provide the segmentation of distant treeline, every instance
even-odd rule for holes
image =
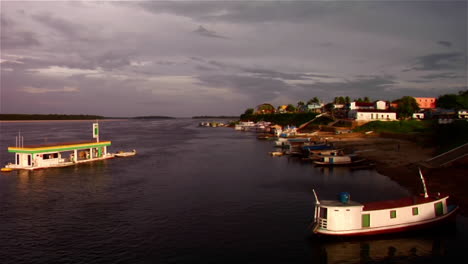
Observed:
[[[175,117],[163,116],[141,116],[137,117],[133,117],[133,119],[175,119]]]
[[[215,118],[224,119],[239,119],[239,116],[193,116],[192,119],[211,119]]]
[[[75,115],[55,114],[0,114],[0,120],[6,121],[23,120],[87,120],[104,119],[104,117],[103,116],[91,115]]]

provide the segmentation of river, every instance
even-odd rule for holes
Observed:
[[[396,198],[410,194],[407,190],[373,170],[321,169],[293,158],[268,156],[268,152],[273,150],[273,142],[257,140],[254,133],[235,131],[231,128],[215,128],[197,127],[199,120],[177,119],[173,120],[117,120],[100,122],[100,139],[112,141],[110,152],[136,149],[138,153],[135,157],[120,158],[63,168],[5,173],[0,174],[0,263],[443,263],[449,263],[455,259],[465,259],[468,242],[468,222],[466,217],[457,216],[456,227],[428,231],[421,233],[363,239],[325,240],[312,236],[307,228],[314,213],[314,197],[311,189],[316,190],[320,199],[334,199],[340,191],[350,191],[351,199],[362,202]],[[14,155],[7,152],[7,146],[15,146],[15,137],[20,131],[25,145],[34,144],[92,140],[92,121],[76,122],[32,122],[0,123],[0,165],[14,161]]]

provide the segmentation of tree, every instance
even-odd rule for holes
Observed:
[[[349,96],[346,96],[345,98],[345,102],[346,104],[350,104],[351,101]]]
[[[295,112],[296,111],[296,107],[295,107],[291,104],[290,104],[286,107],[286,111],[289,112]]]
[[[257,107],[257,113],[263,113],[261,114],[269,113],[273,113],[275,112],[275,108],[271,104],[265,103],[263,104],[262,104],[258,106]]]
[[[370,102],[370,98],[366,96],[365,96],[363,100],[364,102],[369,103]]]
[[[406,118],[411,117],[413,113],[417,112],[419,109],[418,103],[416,102],[415,98],[414,98],[410,96],[405,96],[398,100],[398,106],[397,113],[400,119],[401,118]]]
[[[254,109],[253,108],[249,108],[245,110],[244,114],[246,115],[250,115],[254,113]]]
[[[437,101],[437,106],[441,108],[458,110],[461,109],[467,109],[468,107],[468,90],[464,91],[459,91],[458,95],[454,94],[446,94],[439,97]]]
[[[313,103],[318,104],[320,103],[320,102],[319,98],[315,97],[314,97],[308,101],[307,104],[315,104]]]

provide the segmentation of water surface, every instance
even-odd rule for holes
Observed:
[[[111,152],[136,149],[139,154],[134,157],[109,160],[63,168],[0,174],[0,263],[255,263],[437,263],[449,261],[456,257],[464,258],[463,250],[467,249],[467,218],[458,216],[456,228],[437,232],[433,230],[413,235],[367,239],[328,241],[311,237],[307,228],[313,216],[313,188],[321,199],[334,199],[340,191],[349,191],[352,199],[363,202],[401,197],[410,194],[396,183],[372,170],[350,171],[345,168],[324,170],[288,157],[271,157],[267,153],[273,150],[272,142],[255,140],[255,134],[235,131],[229,128],[212,128],[198,127],[195,119],[177,119],[173,120],[144,120],[100,122],[101,140],[112,140]],[[0,164],[14,161],[13,154],[7,152],[7,146],[14,146],[18,130],[24,137],[25,145],[47,143],[92,140],[91,122],[40,122],[36,123],[0,123]]]

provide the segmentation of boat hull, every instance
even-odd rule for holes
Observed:
[[[454,221],[459,208],[457,205],[444,215],[428,220],[391,226],[371,228],[366,228],[351,230],[334,231],[321,229],[318,227],[318,223],[314,223],[312,226],[312,232],[316,235],[324,236],[345,237],[350,237],[367,236],[389,234],[399,233],[406,232],[414,231],[426,229],[434,227],[441,225],[447,224]]]

